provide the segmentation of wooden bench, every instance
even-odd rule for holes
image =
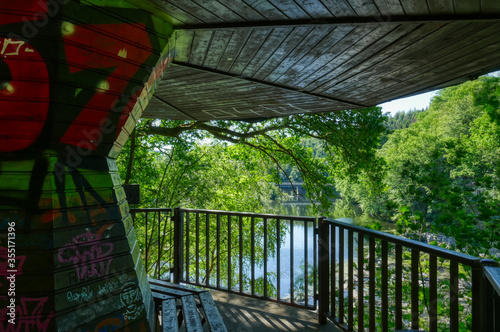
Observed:
[[[151,291],[155,302],[155,308],[158,315],[161,310],[161,321],[159,331],[166,332],[174,332],[178,331],[184,321],[185,328],[187,332],[199,332],[203,331],[203,324],[208,324],[209,331],[228,332],[209,291],[185,287],[167,282],[153,279],[149,279]]]

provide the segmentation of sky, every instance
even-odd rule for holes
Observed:
[[[436,91],[429,92],[414,96],[405,98],[398,99],[378,105],[378,106],[382,107],[382,112],[385,113],[390,112],[388,113],[394,114],[399,111],[404,111],[406,112],[413,109],[422,109],[427,108],[430,104],[431,98],[435,95],[438,90],[434,90]],[[493,76],[500,77],[500,71],[496,71],[487,75]]]
[[[430,103],[431,98],[435,95],[437,91],[433,91],[410,97],[398,99],[378,105],[378,106],[382,107],[382,112],[385,113],[390,112],[388,113],[394,114],[399,111],[404,111],[406,112],[413,109],[423,109],[428,107]]]

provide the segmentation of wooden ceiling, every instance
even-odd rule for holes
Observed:
[[[351,109],[372,106],[394,99],[433,90],[465,81],[500,68],[500,0],[166,0],[152,0],[158,9],[168,14],[176,29],[168,46],[174,50],[175,57],[143,115],[148,118],[212,120],[217,119],[260,119],[300,113]]]

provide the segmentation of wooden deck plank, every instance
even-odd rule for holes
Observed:
[[[205,316],[210,327],[211,331],[218,332],[223,332],[227,331],[226,327],[213,300],[212,295],[208,292],[199,294],[200,301],[205,313]]]
[[[196,304],[193,296],[191,295],[182,297],[181,302],[182,300],[182,306],[184,321],[186,328],[186,332],[199,332],[203,331],[203,329],[198,311],[196,307]]]
[[[163,332],[177,332],[178,330],[177,312],[175,299],[170,299],[162,301],[162,322]]]

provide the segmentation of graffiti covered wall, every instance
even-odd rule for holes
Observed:
[[[1,2],[0,15],[0,331],[145,331],[153,328],[154,322],[151,294],[139,253],[124,193],[114,160],[130,134],[153,93],[156,81],[161,76],[171,60],[168,40],[173,27],[164,20],[131,4],[132,0],[19,0]]]

